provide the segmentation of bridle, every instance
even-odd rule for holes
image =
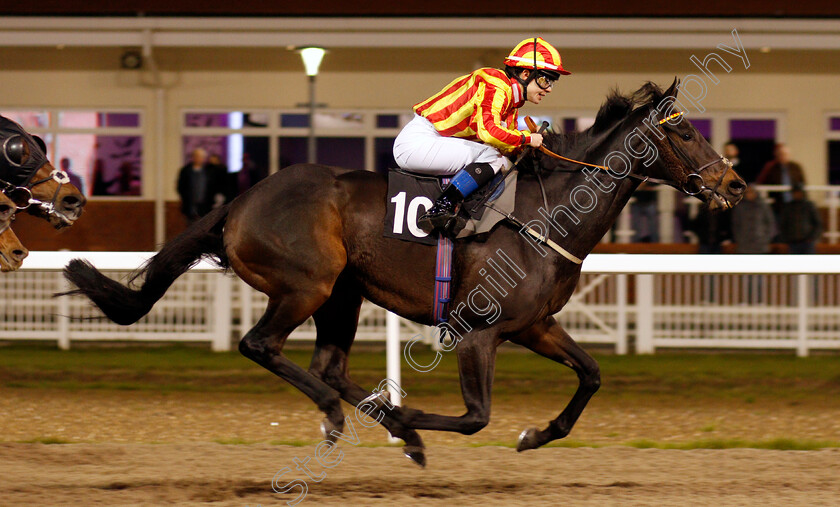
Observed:
[[[695,169],[691,169],[694,164],[688,156],[671,138],[665,128],[665,123],[682,116],[685,112],[677,112],[659,121],[654,127],[663,129],[661,133],[668,141],[670,147],[675,154],[692,172],[688,174],[685,181],[681,183],[676,181],[639,175],[631,173],[628,177],[645,182],[651,182],[670,186],[690,196],[696,196],[707,191],[721,200],[727,208],[732,208],[731,203],[718,190],[724,178],[733,165],[723,155]],[[713,187],[706,187],[701,172],[721,162],[725,163],[725,168]],[[553,158],[577,164],[596,168],[607,171],[610,169],[606,166],[588,163],[568,158],[555,153],[544,146],[537,148],[543,153]],[[526,123],[533,132],[536,126],[530,118],[526,118]],[[695,190],[689,184],[694,177],[700,181]],[[576,172],[581,169],[576,168],[568,171],[556,170],[560,172]],[[658,133],[654,133],[655,137],[660,137]]]

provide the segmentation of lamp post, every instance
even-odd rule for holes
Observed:
[[[315,129],[315,110],[316,106],[315,89],[315,82],[319,67],[325,53],[324,48],[314,47],[301,48],[300,52],[309,81],[309,125],[308,154],[307,159],[308,163],[316,163],[317,155]]]

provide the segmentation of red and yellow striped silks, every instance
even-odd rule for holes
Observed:
[[[512,82],[502,70],[491,68],[481,68],[468,75],[457,78],[432,97],[414,106],[414,112],[429,120],[440,134],[447,137],[455,137],[478,141],[493,146],[506,154],[531,141],[529,133],[516,129],[518,110],[524,103],[521,86]]]

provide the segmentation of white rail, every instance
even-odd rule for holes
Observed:
[[[812,349],[840,347],[840,255],[790,256],[593,254],[584,261],[582,281],[571,301],[557,318],[577,341],[613,345],[617,353],[653,353],[658,348],[672,347],[789,349],[806,356]],[[51,298],[52,294],[68,289],[59,271],[73,258],[85,258],[112,276],[124,278],[154,253],[150,252],[32,252],[20,272],[0,275],[0,339],[56,340],[61,348],[68,348],[73,341],[94,340],[188,341],[210,342],[213,350],[230,350],[231,343],[249,330],[261,315],[267,299],[234,277],[222,275],[211,263],[203,262],[178,280],[150,314],[133,326],[122,327],[101,319],[92,321],[100,314],[83,298]],[[362,309],[357,339],[385,341],[387,312],[367,302]],[[399,325],[391,331],[390,356],[400,349],[395,340],[405,341],[419,334],[431,344],[432,334],[428,328],[400,319],[389,319]],[[314,324],[309,320],[292,335],[292,339],[315,339]]]

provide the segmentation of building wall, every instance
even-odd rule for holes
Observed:
[[[785,116],[778,137],[790,145],[793,155],[806,169],[809,183],[821,184],[826,182],[825,113],[840,111],[840,74],[761,73],[741,68],[729,74],[719,73],[720,84],[714,85],[706,78],[707,97],[701,102],[708,112],[776,112]],[[176,200],[175,181],[182,160],[180,137],[181,111],[186,108],[289,108],[308,100],[306,79],[302,71],[230,71],[215,69],[163,74],[164,138],[164,167],[160,168],[165,200]],[[2,70],[0,74],[4,89],[15,91],[0,98],[0,108],[56,107],[77,108],[107,107],[140,109],[144,114],[145,145],[143,195],[153,200],[158,177],[155,154],[158,147],[156,136],[156,89],[139,85],[139,74],[124,71],[80,70]],[[442,72],[325,72],[318,76],[318,100],[335,109],[385,109],[409,111],[412,104],[435,92],[461,71]],[[582,72],[564,78],[539,108],[525,106],[522,114],[537,114],[546,110],[594,114],[612,86],[624,91],[634,90],[648,79],[669,86],[676,73],[672,71],[637,73]],[[698,112],[690,101],[684,101],[691,115]],[[471,70],[470,62],[463,65],[463,73]]]

